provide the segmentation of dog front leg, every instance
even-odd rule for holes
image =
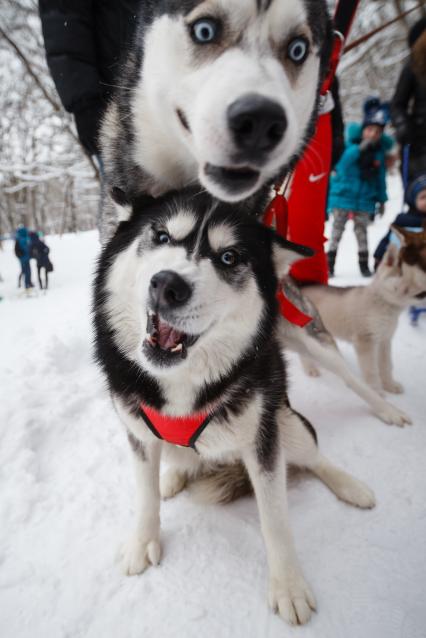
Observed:
[[[140,442],[132,433],[127,432],[133,455],[137,492],[137,523],[135,531],[127,542],[123,545],[121,553],[123,569],[127,575],[134,575],[142,573],[150,565],[155,565],[159,563],[161,554],[160,537],[160,501],[159,474],[161,450],[161,442],[153,441],[148,444]]]
[[[140,418],[133,416],[119,398],[113,397],[114,406],[120,419],[125,427],[132,452],[134,464],[137,492],[137,525],[135,531],[121,549],[121,555],[124,572],[128,575],[133,575],[141,573],[150,565],[155,565],[159,563],[161,553],[160,542],[160,490],[159,483],[160,473],[161,441],[146,435],[147,428]]]
[[[255,449],[250,449],[242,456],[250,477],[255,493],[259,511],[262,532],[265,543],[269,568],[270,585],[269,594],[269,603],[274,611],[278,611],[282,618],[292,625],[303,624],[307,622],[316,606],[314,597],[305,580],[298,561],[289,524],[286,488],[286,465],[283,449],[279,445],[281,449],[277,450],[277,457],[274,461],[272,469],[265,469],[260,462]]]
[[[392,371],[391,348],[391,344],[390,340],[384,340],[379,345],[379,367],[383,388],[390,393],[401,394],[404,390],[402,385],[393,379]]]
[[[373,339],[362,337],[356,340],[354,344],[362,374],[366,382],[379,393],[383,394],[379,370],[378,358],[379,359],[378,343]]]

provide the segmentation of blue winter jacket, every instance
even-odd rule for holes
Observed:
[[[22,261],[29,261],[30,257],[30,239],[28,231],[26,227],[21,227],[17,229],[15,237],[16,238],[15,245],[15,253],[18,258]]]
[[[387,202],[385,156],[394,144],[393,139],[386,135],[382,135],[379,148],[376,152],[375,157],[379,164],[377,176],[372,179],[362,179],[359,162],[360,154],[360,144],[362,137],[362,124],[353,123],[348,125],[346,133],[346,148],[335,168],[335,174],[331,176],[328,204],[328,208],[330,212],[334,209],[343,209],[355,212],[367,212],[373,215],[377,204]]]

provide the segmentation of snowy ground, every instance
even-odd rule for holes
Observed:
[[[424,638],[426,630],[425,580],[426,568],[426,491],[425,354],[426,318],[416,330],[403,315],[394,342],[396,377],[405,384],[406,393],[394,401],[414,418],[414,427],[403,429],[386,426],[370,415],[368,408],[336,378],[326,372],[318,381],[304,377],[297,359],[290,357],[293,404],[315,423],[324,452],[373,487],[379,503],[374,511],[358,511],[342,504],[319,482],[307,476],[299,477],[290,488],[291,519],[301,562],[318,599],[318,612],[308,626],[292,630],[268,611],[266,603],[267,571],[255,502],[249,498],[225,507],[195,505],[185,493],[162,506],[164,556],[161,565],[134,579],[123,576],[115,559],[117,547],[134,526],[133,477],[127,443],[91,358],[90,279],[98,247],[96,233],[83,234],[49,239],[55,269],[48,294],[29,299],[19,297],[16,290],[17,264],[10,242],[0,254],[0,271],[6,282],[0,285],[0,340],[0,635],[4,638],[199,638],[276,638]],[[336,283],[359,282],[353,233],[347,232],[338,258]],[[372,247],[380,237],[401,203],[398,183],[394,179],[389,213],[369,230]],[[342,348],[353,367],[356,360],[350,346]]]

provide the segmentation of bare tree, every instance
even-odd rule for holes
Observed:
[[[97,213],[98,171],[92,160],[84,154],[79,144],[72,120],[62,108],[46,65],[37,4],[34,0],[10,0],[0,11],[0,137],[2,141],[2,151],[0,161],[0,227],[2,232],[11,231],[21,222],[48,232],[60,232],[95,227]]]

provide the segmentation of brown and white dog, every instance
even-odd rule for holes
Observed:
[[[355,347],[363,377],[369,386],[377,392],[403,393],[403,386],[393,378],[391,355],[391,343],[401,312],[417,301],[426,298],[426,231],[417,233],[393,226],[393,230],[402,243],[399,249],[395,243],[391,243],[371,283],[367,286],[346,287],[324,286],[308,286],[302,291],[315,304],[325,328],[333,337],[351,342]],[[310,371],[314,371],[314,365],[309,363]]]

